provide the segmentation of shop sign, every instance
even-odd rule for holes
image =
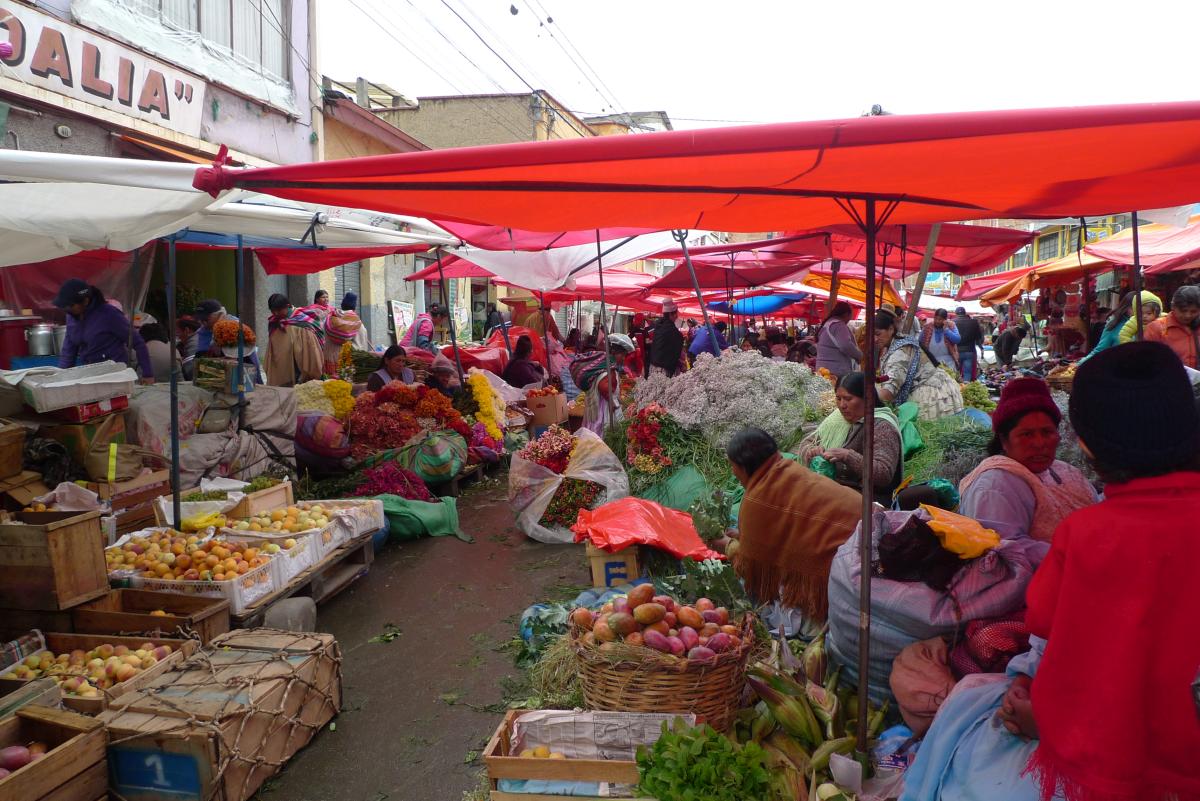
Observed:
[[[391,321],[394,335],[398,343],[412,324],[415,318],[414,304],[406,302],[391,300],[389,303]]]
[[[199,78],[93,32],[10,0],[0,0],[0,41],[10,42],[13,53],[0,59],[24,83],[108,109],[188,135],[199,137],[203,112],[205,83]]]

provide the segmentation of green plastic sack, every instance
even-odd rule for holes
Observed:
[[[467,460],[468,451],[466,441],[456,433],[448,431],[438,431],[430,433],[422,439],[406,446],[398,453],[397,462],[403,467],[409,469],[429,484],[448,482],[457,476],[462,470]]]
[[[925,443],[917,429],[915,423],[919,415],[919,407],[917,403],[909,401],[896,408],[896,414],[901,426],[901,434],[903,449],[903,460],[906,461],[925,447]]]
[[[639,497],[652,501],[671,509],[686,512],[708,489],[704,478],[694,466],[687,465],[672,474],[666,479],[657,483],[642,493]]]
[[[469,543],[474,540],[459,530],[459,518],[455,498],[445,497],[432,502],[409,500],[396,495],[380,495],[375,497],[382,502],[385,517],[388,523],[389,538],[396,540],[411,540],[426,536],[434,537],[452,535]]]

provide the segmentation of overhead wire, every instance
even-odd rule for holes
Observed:
[[[445,82],[456,92],[466,98],[480,111],[514,136],[517,141],[527,141],[529,137],[528,133],[515,130],[510,123],[487,106],[471,98],[471,93],[463,90],[456,81],[452,80],[418,53],[392,30],[394,23],[391,19],[375,10],[369,11],[363,8],[359,0],[348,0],[359,12],[377,24],[382,32],[394,41],[434,75]],[[368,0],[360,0],[364,3]]]
[[[439,0],[443,5],[454,14],[489,51],[493,53],[532,93],[537,94],[539,90],[532,85],[520,72],[481,35],[471,23],[467,20],[446,0]],[[563,112],[548,103],[546,108],[561,119],[581,137],[588,137],[588,133],[579,129]]]
[[[600,98],[613,107],[614,111],[628,113],[628,108],[617,100],[616,95],[571,39],[560,23],[555,22],[553,16],[545,5],[537,0],[521,0],[522,4],[542,23],[542,19],[550,37],[594,88]],[[586,68],[581,67],[564,44],[554,34],[555,27],[561,34],[562,38]],[[531,6],[531,2],[537,5],[541,12],[540,14]],[[595,81],[588,77],[589,70]]]

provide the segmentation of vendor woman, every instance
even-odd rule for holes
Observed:
[[[866,411],[864,374],[860,372],[850,372],[839,378],[835,392],[837,409],[824,420],[815,432],[801,443],[800,454],[806,464],[818,455],[834,464],[836,471],[835,480],[861,492],[863,475],[865,435],[864,422]],[[902,479],[902,449],[899,420],[876,396],[874,414],[873,491],[874,499],[886,507],[891,507],[892,495]]]
[[[909,401],[917,402],[920,419],[931,420],[955,414],[963,409],[962,395],[957,381],[945,371],[939,368],[936,361],[921,345],[916,335],[901,335],[901,313],[880,309],[876,314],[875,343],[880,354],[881,372],[884,377],[877,387],[877,392],[884,402],[899,405]]]
[[[1051,396],[1047,385],[1041,378],[1015,378],[1006,383],[992,418],[994,435],[988,447],[989,456],[960,482],[960,513],[980,521],[1006,539],[1031,538],[1048,544],[1055,529],[1071,512],[1097,502],[1097,494],[1081,471],[1055,457],[1060,438],[1059,428],[1061,413]]]
[[[367,391],[377,392],[392,382],[397,381],[406,384],[415,384],[415,374],[407,365],[405,349],[398,345],[392,345],[382,355],[380,369],[371,374],[367,380]]]
[[[611,397],[614,381],[618,383],[616,390],[619,396],[619,378],[627,374],[624,364],[635,348],[631,338],[622,334],[613,334],[608,337],[608,355],[601,344],[601,349],[578,356],[570,363],[569,374],[574,382],[585,394],[583,426],[602,436],[606,427],[623,418],[619,399]],[[606,376],[606,361],[611,365],[611,375]]]
[[[63,284],[53,302],[55,306],[67,312],[67,332],[59,359],[59,367],[64,368],[110,361],[128,365],[130,346],[135,351],[142,376],[142,383],[154,384],[154,372],[146,345],[139,333],[131,329],[129,321],[117,307],[109,304],[100,289],[77,278],[71,278]]]

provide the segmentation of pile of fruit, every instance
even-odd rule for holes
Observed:
[[[279,545],[269,543],[261,546],[217,539],[202,540],[196,535],[183,536],[171,531],[152,533],[149,537],[135,536],[121,546],[106,550],[106,561],[109,572],[132,571],[145,578],[191,581],[220,581],[231,580],[268,562],[271,556],[281,550]]]
[[[527,392],[526,396],[527,398],[538,397],[547,397],[561,394],[559,390],[551,385],[545,387],[532,389]]]
[[[522,758],[566,759],[565,754],[558,752],[552,752],[547,746],[541,745],[534,748],[522,750],[519,755]]]
[[[228,527],[237,531],[246,531],[258,533],[296,533],[323,528],[329,524],[330,518],[326,509],[319,504],[313,505],[302,504],[260,514],[244,520],[227,520]]]
[[[584,633],[581,640],[587,645],[596,645],[603,651],[615,651],[618,643],[633,647],[639,647],[680,658],[685,657],[691,663],[703,665],[715,663],[719,654],[737,650],[742,644],[741,629],[731,623],[728,609],[717,606],[708,598],[700,598],[692,605],[682,605],[667,595],[656,595],[653,584],[638,585],[626,595],[606,604],[596,613],[583,607],[573,610],[570,616],[571,623]]]
[[[134,650],[124,645],[101,644],[90,651],[78,650],[56,655],[47,650],[29,656],[3,674],[0,679],[25,681],[44,677],[53,678],[65,695],[86,698],[96,698],[104,690],[136,676],[169,656],[173,649],[168,645],[155,646],[147,641]]]
[[[39,502],[37,503],[33,503],[23,508],[21,512],[39,512],[58,511],[55,505],[48,505]]]
[[[16,745],[0,749],[0,779],[1,779],[33,762],[37,761],[45,757],[49,748],[44,742],[34,741],[24,746]]]

